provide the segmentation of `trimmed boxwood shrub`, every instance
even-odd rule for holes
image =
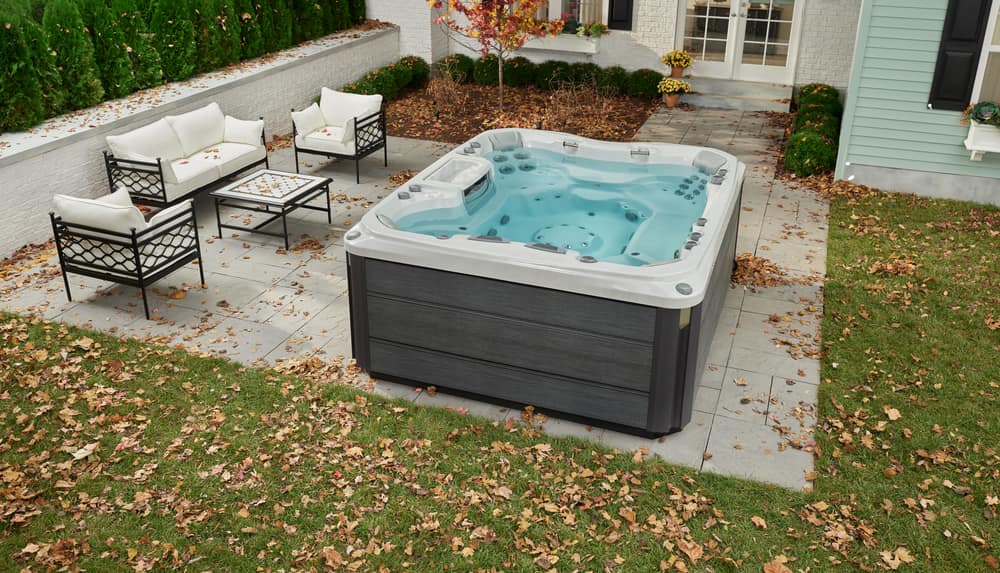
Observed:
[[[800,100],[797,112],[806,112],[810,113],[818,111],[821,111],[835,117],[840,117],[843,111],[842,105],[839,100]]]
[[[430,74],[430,66],[424,59],[418,56],[410,55],[400,59],[396,66],[404,66],[410,69],[410,80],[407,85],[414,86],[423,86],[428,81]]]
[[[804,99],[833,99],[839,101],[839,92],[834,88],[826,84],[817,83],[813,83],[802,86],[799,90],[800,101]]]
[[[629,75],[627,71],[621,66],[612,66],[602,69],[598,79],[598,86],[605,94],[612,95],[623,94],[627,92],[627,86]]]
[[[125,41],[131,49],[129,53],[136,84],[138,89],[144,89],[162,84],[163,80],[161,59],[152,42],[151,36],[148,32],[143,15],[139,11],[135,0],[111,0],[111,10],[116,16],[123,31]],[[240,28],[237,22],[236,29]]]
[[[150,28],[154,35],[154,43],[161,59],[164,78],[168,81],[179,81],[189,78],[196,71],[197,61],[196,33],[194,25],[190,19],[192,12],[187,0],[158,0],[150,24]]]
[[[102,101],[104,93],[94,58],[93,46],[85,28],[80,12],[73,0],[52,0],[46,5],[43,20],[43,26],[49,39],[49,46],[56,55],[56,62],[62,77],[62,84],[66,97],[67,106],[73,110],[92,106]]]
[[[834,168],[837,156],[837,147],[836,140],[823,135],[812,129],[804,129],[794,133],[789,139],[785,154],[784,166],[787,170],[799,176],[808,176],[828,171]]]
[[[571,77],[570,66],[567,62],[555,60],[549,60],[538,65],[535,80],[535,86],[541,89],[556,89],[563,83],[571,81]]]
[[[836,122],[810,122],[803,123],[795,133],[800,133],[806,131],[811,131],[827,138],[835,142],[839,140],[839,135],[840,129]]]
[[[839,128],[839,120],[837,116],[832,114],[825,109],[800,109],[796,114],[792,126],[793,132],[799,130],[803,125],[810,124],[827,123]]]
[[[409,86],[413,78],[413,73],[410,67],[400,62],[383,67],[393,75],[397,91],[399,91],[408,86]]]
[[[504,62],[504,83],[508,86],[517,87],[533,85],[537,71],[537,66],[532,62],[524,57],[518,56]]]
[[[638,69],[630,75],[626,84],[626,93],[631,96],[638,97],[645,99],[654,99],[659,97],[658,85],[663,77],[661,73],[648,69]]]
[[[498,85],[499,81],[498,59],[495,55],[489,54],[475,61],[473,72],[473,78],[476,84],[482,85],[493,86]]]
[[[473,71],[475,64],[474,60],[469,56],[462,54],[454,54],[444,58],[438,62],[438,69],[449,74],[453,80],[459,83],[468,83],[472,81]]]
[[[44,112],[38,78],[33,65],[30,50],[19,25],[1,25],[0,30],[0,61],[5,62],[5,68],[0,75],[0,132],[17,131],[27,129],[43,119]]]
[[[601,68],[596,64],[588,62],[578,62],[570,65],[570,72],[571,80],[574,84],[581,85],[591,85],[596,84],[601,73]]]

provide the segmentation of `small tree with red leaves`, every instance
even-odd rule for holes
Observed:
[[[479,51],[484,56],[494,53],[498,60],[499,94],[500,109],[503,110],[503,71],[505,59],[531,38],[557,35],[563,30],[564,21],[539,19],[535,16],[548,5],[546,0],[428,0],[429,6],[442,12],[435,20],[454,36],[458,36],[478,43],[478,47],[470,47]],[[466,45],[461,39],[457,41]]]

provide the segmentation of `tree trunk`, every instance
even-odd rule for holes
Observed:
[[[500,111],[502,112],[504,109],[504,80],[503,76],[504,66],[504,58],[502,52],[498,54],[498,77],[499,97]]]

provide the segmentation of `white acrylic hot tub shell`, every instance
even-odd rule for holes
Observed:
[[[691,308],[703,300],[715,264],[733,264],[729,260],[717,262],[720,245],[731,218],[737,215],[737,202],[745,171],[745,165],[732,155],[713,149],[672,144],[603,142],[561,133],[532,130],[493,130],[480,135],[445,155],[370,210],[345,237],[346,250],[353,255],[530,285],[669,309]],[[412,212],[458,205],[463,202],[462,186],[430,181],[426,178],[457,157],[464,161],[490,163],[476,154],[492,150],[490,134],[508,135],[519,134],[525,147],[548,149],[581,157],[615,161],[684,164],[691,165],[698,153],[708,150],[724,159],[727,173],[722,183],[707,185],[707,203],[703,214],[706,224],[693,230],[703,233],[700,241],[691,250],[682,250],[681,258],[670,262],[641,266],[632,266],[603,262],[583,263],[575,251],[558,254],[528,248],[523,242],[494,243],[471,240],[468,236],[458,235],[443,239],[396,229],[392,222]],[[479,145],[471,156],[464,152],[473,141]],[[632,155],[633,150],[648,151],[648,155]],[[408,191],[414,185],[418,186],[419,192]]]

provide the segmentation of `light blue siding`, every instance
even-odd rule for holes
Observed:
[[[973,162],[963,144],[968,128],[960,124],[961,112],[930,110],[927,106],[948,0],[864,0],[841,136],[837,175],[842,178],[847,163],[871,166],[960,175],[1000,178],[1000,154],[987,154],[983,161]]]

